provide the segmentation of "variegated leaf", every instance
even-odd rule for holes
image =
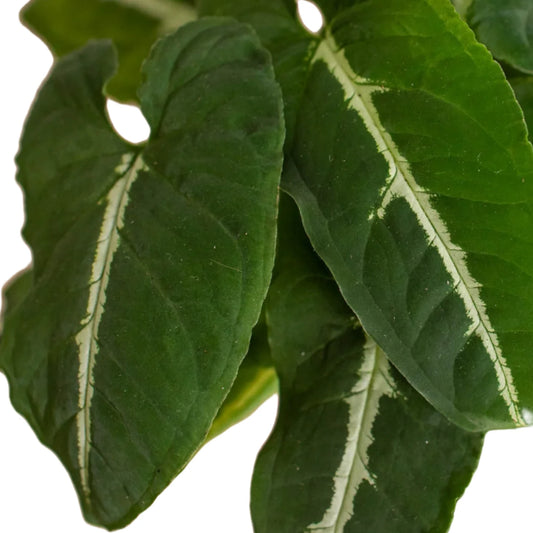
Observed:
[[[310,250],[302,249],[305,237],[298,229],[299,221],[293,216],[280,225],[280,245],[275,277],[267,302],[267,319],[272,352],[280,377],[280,408],[275,428],[257,460],[252,487],[252,510],[255,532],[260,533],[292,533],[296,532],[403,533],[445,532],[450,523],[456,501],[468,483],[477,463],[483,438],[481,434],[467,432],[452,424],[425,401],[390,364],[382,351],[363,331],[344,302],[334,282]]]
[[[70,472],[88,521],[110,528],[122,527],[147,507],[201,446],[219,408],[230,389],[246,350],[269,284],[274,254],[275,226],[283,134],[280,97],[268,55],[250,28],[226,19],[207,19],[187,25],[158,44],[146,63],[141,102],[152,132],[146,146],[129,146],[115,134],[106,117],[102,86],[115,69],[115,56],[109,43],[97,42],[57,62],[41,90],[26,123],[18,157],[19,181],[24,188],[27,218],[23,233],[33,252],[33,280],[26,297],[7,314],[0,349],[1,366],[7,374],[14,406],[29,420],[41,440],[55,451]],[[219,53],[214,57],[203,52],[216,45]]]
[[[290,62],[291,48],[278,52],[265,23],[256,25],[263,41],[273,53],[278,78],[285,92],[292,85],[304,86],[299,98],[290,102],[289,111],[296,119],[285,149],[293,169],[281,185],[297,200],[310,240],[332,272],[344,296],[366,329],[409,382],[440,411],[465,429],[482,430],[525,425],[533,420],[533,390],[530,386],[533,362],[529,349],[533,342],[533,149],[527,139],[522,113],[502,72],[483,45],[479,44],[448,0],[372,0],[352,2],[320,0],[320,6],[333,16],[318,37],[309,37],[307,68],[290,74],[276,65]],[[203,0],[204,12],[228,13],[255,24],[253,12],[239,0]],[[278,2],[279,16],[298,24],[293,15]],[[266,12],[265,2],[258,1],[257,13]]]

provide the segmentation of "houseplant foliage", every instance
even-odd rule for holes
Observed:
[[[0,365],[10,384],[12,403],[69,470],[87,520],[112,530],[126,525],[151,503],[205,442],[248,414],[279,386],[280,406],[275,428],[258,457],[252,484],[252,516],[256,532],[334,531],[382,533],[447,531],[455,504],[475,470],[485,431],[517,427],[533,422],[533,359],[529,354],[533,333],[533,151],[525,122],[533,116],[533,91],[528,34],[529,2],[477,0],[319,0],[325,23],[317,35],[305,30],[292,0],[200,0],[195,4],[149,0],[84,2],[82,11],[74,0],[33,0],[24,9],[21,18],[49,44],[57,59],[29,114],[17,159],[28,215],[23,235],[32,248],[33,264],[4,288]],[[152,128],[149,140],[141,145],[130,145],[114,133],[105,113],[106,96],[138,103]]]

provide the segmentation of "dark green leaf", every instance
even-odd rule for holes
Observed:
[[[524,77],[522,78],[513,78],[509,80],[519,103],[522,109],[528,129],[530,142],[533,142],[533,77]]]
[[[9,323],[16,310],[22,302],[31,288],[33,280],[33,272],[28,268],[18,273],[9,280],[5,285],[2,292],[2,311],[0,315],[0,339],[4,346],[8,346],[13,342],[13,338],[11,334],[13,330]],[[0,351],[0,371],[3,371],[4,366],[1,358],[2,354],[9,352],[11,348]],[[6,328],[8,333],[3,333]]]
[[[222,19],[207,19],[188,25],[158,43],[145,66],[146,81],[141,94],[142,109],[153,131],[145,148],[127,145],[115,134],[106,117],[102,87],[113,71],[115,60],[110,44],[97,42],[59,61],[41,90],[28,119],[20,146],[18,179],[24,189],[27,217],[24,234],[33,252],[33,284],[24,301],[9,312],[0,348],[2,364],[10,382],[13,405],[30,421],[40,439],[57,453],[71,474],[88,521],[110,528],[122,527],[143,510],[185,465],[203,441],[238,371],[269,284],[274,253],[276,206],[283,138],[280,95],[268,56],[249,27]],[[218,54],[205,54],[216,46]]]
[[[529,386],[533,365],[530,348],[533,342],[533,155],[520,109],[499,67],[446,0],[371,0],[356,3],[328,24],[322,37],[307,42],[319,44],[299,78],[305,88],[302,97],[285,103],[296,120],[285,150],[294,168],[282,185],[296,198],[313,245],[330,268],[344,296],[364,326],[410,383],[439,410],[466,429],[482,430],[520,425],[533,421],[533,389]],[[251,12],[240,5],[229,13],[253,23]],[[273,52],[275,66],[279,61],[263,26],[259,34]],[[285,90],[285,71],[276,74]],[[287,25],[293,17],[285,10]]]
[[[333,22],[313,59],[307,90],[300,108],[300,120],[291,153],[297,171],[286,184],[299,203],[312,243],[330,267],[345,296],[365,327],[407,378],[434,406],[467,429],[485,429],[525,424],[533,407],[533,394],[528,382],[533,363],[528,350],[533,339],[530,317],[533,312],[533,219],[531,215],[533,155],[518,107],[500,69],[459,19],[447,0],[403,1],[396,8],[381,0],[356,5]]]
[[[277,79],[281,86],[283,94],[286,128],[286,144],[291,145],[300,100],[305,89],[306,80],[309,68],[309,61],[313,54],[318,42],[311,38],[309,34],[297,20],[296,15],[296,3],[291,0],[254,0],[252,5],[249,0],[198,0],[198,15],[216,15],[231,16],[254,27],[265,47],[271,52]],[[287,4],[292,4],[292,9]]]
[[[478,39],[485,44],[496,58],[523,72],[533,74],[533,2],[529,0],[473,0],[467,11],[467,20],[474,30]]]
[[[267,301],[267,318],[273,355],[280,377],[280,409],[275,429],[257,459],[252,488],[252,509],[255,531],[259,533],[330,532],[371,533],[402,533],[445,532],[449,526],[456,500],[464,490],[477,464],[482,442],[482,435],[466,432],[453,425],[437,412],[391,367],[383,353],[371,339],[367,339],[347,308],[334,282],[309,250],[298,250],[305,237],[287,224],[280,224],[280,257],[292,256],[281,265],[277,262],[277,274]]]
[[[157,38],[196,18],[195,10],[187,3],[175,0],[31,0],[21,12],[21,19],[27,27],[44,40],[56,56],[62,56],[87,43],[89,39],[111,38],[117,49],[119,57],[118,71],[106,87],[107,93],[121,101],[137,101],[136,93],[141,80],[140,73],[141,65]]]
[[[207,438],[209,440],[220,434],[233,425],[243,420],[259,407],[267,399],[278,391],[278,379],[274,368],[272,364],[268,342],[266,325],[264,320],[260,320],[253,331],[249,350],[239,369],[238,373],[229,393],[216,416]]]

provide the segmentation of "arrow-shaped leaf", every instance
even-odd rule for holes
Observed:
[[[450,423],[408,385],[373,341],[365,336],[341,297],[335,284],[310,250],[303,250],[305,236],[297,231],[298,220],[294,217],[282,219],[277,274],[267,301],[267,318],[272,351],[280,377],[280,409],[274,431],[257,459],[252,488],[252,513],[256,533],[286,533],[301,532],[400,533],[445,532],[449,526],[456,500],[465,488],[476,466],[482,443],[482,435],[467,432]]]
[[[204,439],[221,404],[230,389],[247,347],[269,284],[274,252],[277,189],[279,180],[283,134],[280,97],[268,56],[249,27],[222,19],[207,19],[188,25],[159,43],[145,65],[146,80],[139,100],[153,132],[145,147],[128,146],[115,134],[106,117],[102,87],[114,70],[115,58],[109,43],[95,43],[57,62],[41,91],[28,118],[18,157],[19,180],[25,191],[27,218],[24,234],[33,251],[33,284],[25,299],[7,317],[0,358],[9,380],[13,405],[30,421],[40,439],[57,453],[71,474],[87,519],[111,529],[125,525],[144,509],[185,465]]]

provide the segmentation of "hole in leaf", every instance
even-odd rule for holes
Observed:
[[[299,19],[300,17],[301,22],[306,29],[312,33],[317,33],[324,27],[324,20],[321,12],[317,5],[310,1],[306,0],[298,0],[297,4]]]
[[[124,104],[108,99],[107,102],[107,111],[111,122],[115,130],[122,138],[131,143],[135,144],[143,142],[147,140],[150,134],[150,128],[140,109],[136,106]]]

